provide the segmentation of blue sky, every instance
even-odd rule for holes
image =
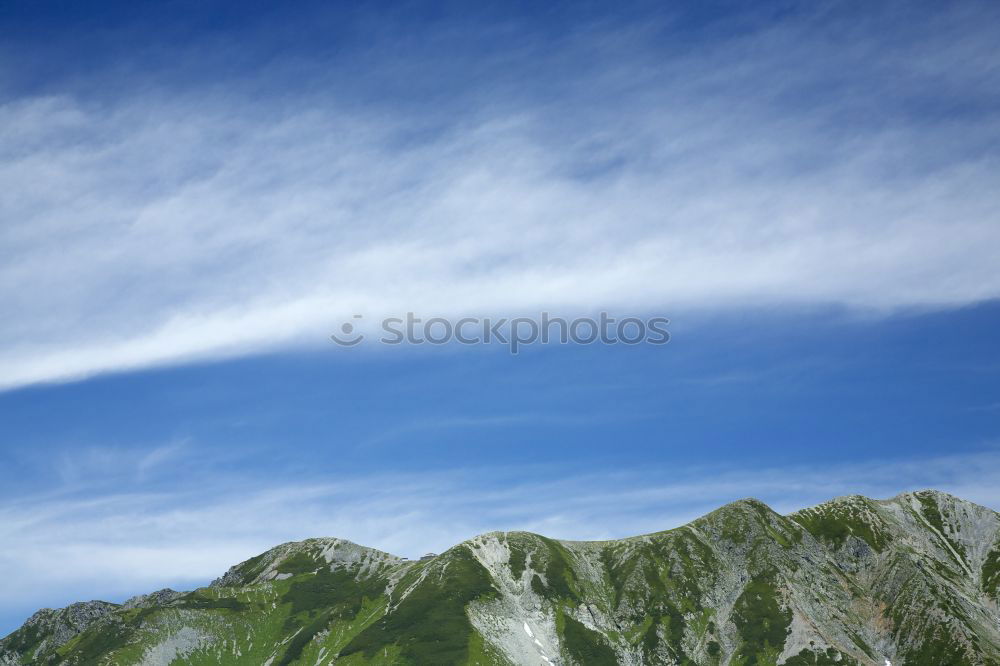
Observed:
[[[0,530],[0,601],[0,634],[39,607],[205,583],[228,566],[282,541],[330,534],[413,557],[490,529],[528,529],[564,538],[607,538],[672,527],[725,502],[752,494],[785,511],[853,492],[882,496],[930,485],[1000,508],[1000,355],[998,142],[1000,83],[995,4],[756,3],[483,5],[474,11],[457,4],[106,3],[12,2],[0,11]],[[670,317],[670,345],[531,346],[515,357],[499,346],[339,349],[327,336],[352,316],[532,316],[543,310],[567,316],[598,313]]]

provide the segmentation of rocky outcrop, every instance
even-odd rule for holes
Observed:
[[[29,663],[34,655],[49,654],[118,609],[118,605],[101,601],[78,602],[61,609],[41,609],[29,618],[21,628],[0,642],[0,664],[5,666],[14,664]]]

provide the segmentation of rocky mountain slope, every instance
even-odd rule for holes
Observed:
[[[37,613],[0,644],[0,664],[247,664],[277,666],[293,664],[692,664],[745,666],[838,664],[948,666],[1000,664],[1000,514],[936,491],[922,491],[880,501],[853,495],[783,517],[756,500],[738,501],[678,529],[603,543],[560,541],[524,532],[483,534],[432,558],[412,561],[336,539],[314,539],[280,546],[236,566],[210,586],[187,593],[162,591],[118,605],[97,601]]]

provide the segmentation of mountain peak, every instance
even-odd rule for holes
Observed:
[[[246,585],[272,580],[280,580],[302,572],[358,564],[368,569],[403,562],[403,558],[372,548],[366,547],[344,539],[329,537],[323,537],[283,543],[263,553],[231,567],[224,575],[211,583],[211,587],[226,587]]]

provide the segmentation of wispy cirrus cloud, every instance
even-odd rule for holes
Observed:
[[[16,97],[0,106],[0,311],[11,313],[0,329],[0,388],[198,359],[223,357],[294,345],[321,344],[340,318],[356,311],[378,316],[414,310],[449,316],[600,307],[681,310],[763,304],[838,304],[875,311],[960,305],[1000,296],[993,250],[1000,242],[996,180],[1000,120],[990,104],[1000,92],[996,52],[982,6],[896,23],[888,11],[852,22],[818,11],[682,48],[648,27],[590,24],[565,37],[558,52],[527,43],[480,67],[481,81],[441,97],[441,105],[414,107],[401,98],[350,100],[351,89],[305,68],[316,84],[269,97],[258,92],[296,75],[296,59],[278,60],[249,86],[120,85],[101,102],[67,93]],[[367,63],[382,76],[398,76],[399,62]]]

